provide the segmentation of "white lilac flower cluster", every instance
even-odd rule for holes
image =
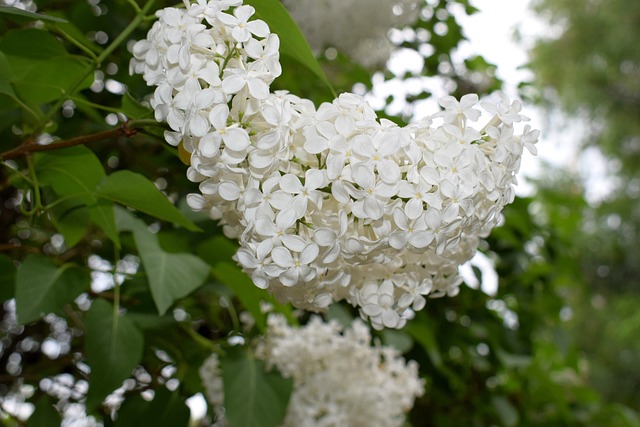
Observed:
[[[314,50],[318,52],[332,46],[366,67],[383,66],[396,46],[389,40],[388,34],[391,29],[413,24],[418,18],[423,0],[283,0],[283,3],[289,11]]]
[[[356,320],[346,331],[335,321],[325,323],[315,316],[305,327],[295,328],[288,325],[286,319],[280,315],[270,315],[268,319],[268,330],[264,340],[256,347],[256,356],[265,361],[268,368],[276,367],[282,375],[293,379],[293,390],[282,427],[350,426],[355,427],[390,427],[403,425],[405,413],[412,408],[415,398],[424,394],[424,383],[418,376],[418,365],[413,361],[406,362],[393,347],[371,346],[371,336],[368,328],[361,322]],[[207,398],[218,418],[218,425],[224,425],[222,404],[224,400],[223,389],[217,355],[213,355],[201,367],[200,372]]]
[[[346,93],[316,109],[312,102],[283,91],[271,93],[268,86],[280,73],[278,39],[261,20],[249,20],[255,9],[236,0],[201,0],[182,9],[162,9],[147,38],[134,44],[131,68],[156,88],[151,102],[158,121],[166,121],[172,130],[165,133],[168,143],[181,146],[191,154],[187,178],[199,184],[199,193],[188,195],[187,202],[195,210],[208,212],[211,218],[219,221],[227,237],[239,240],[240,246],[235,258],[259,288],[268,289],[279,300],[310,311],[322,311],[333,301],[348,300],[376,328],[401,328],[414,311],[425,307],[425,296],[456,295],[461,281],[457,268],[473,256],[480,241],[499,222],[501,209],[514,199],[514,186],[524,146],[534,153],[538,132],[527,126],[517,135],[513,125],[525,119],[520,113],[521,105],[502,94],[479,102],[477,95],[440,99],[443,111],[403,128],[377,117],[373,109],[357,95]],[[471,126],[481,115],[479,106],[494,117],[481,131]]]

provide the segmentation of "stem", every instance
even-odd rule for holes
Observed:
[[[214,352],[220,352],[220,346],[209,340],[205,338],[201,335],[196,332],[189,326],[183,323],[179,323],[180,328],[188,334],[192,339],[203,347],[213,351]]]
[[[9,171],[9,173],[20,176],[23,179],[31,185],[33,186],[33,182],[32,182],[30,177],[22,172],[18,170],[13,168],[13,167],[6,163],[4,161],[0,161],[0,165],[6,167]],[[7,187],[3,185],[0,189],[1,190]],[[0,160],[1,160],[2,156],[0,154]],[[11,187],[11,184],[6,185]]]
[[[113,271],[112,275],[114,283],[113,313],[113,324],[114,326],[112,330],[112,343],[115,342],[116,334],[117,334],[119,318],[120,302],[120,287],[117,276],[118,272],[117,269],[120,258],[120,254],[117,245],[114,245],[114,258]]]
[[[33,187],[33,202],[32,200],[33,205],[30,213],[34,213],[38,211],[42,208],[41,201],[39,185],[37,177],[35,171],[35,167],[33,163],[32,155],[27,155],[27,160],[29,172],[31,180]]]
[[[127,0],[127,4],[128,3],[133,7],[136,12],[136,13],[140,13],[141,10],[138,4],[133,0]]]
[[[145,15],[156,0],[148,0],[146,4],[139,10],[134,18],[130,23],[116,38],[108,47],[103,50],[99,56],[94,57],[93,61],[85,70],[82,75],[66,92],[68,96],[72,96],[77,91],[80,86],[95,70],[99,68],[104,61],[120,44],[124,42],[143,20]],[[46,124],[60,108],[67,98],[63,96],[56,102],[43,118],[34,134],[38,134]]]
[[[142,119],[140,120],[131,120],[116,128],[111,129],[91,134],[52,143],[47,145],[27,144],[23,144],[13,149],[0,154],[0,161],[4,161],[21,157],[34,152],[48,151],[60,149],[78,145],[82,145],[101,140],[121,136],[130,137],[138,133],[140,126],[165,126],[152,119]]]
[[[123,110],[117,108],[109,107],[100,104],[94,103],[85,99],[79,97],[73,96],[72,96],[68,99],[70,99],[77,104],[81,104],[84,105],[112,113],[119,113]]]
[[[94,62],[97,58],[96,54],[90,49],[84,45],[57,25],[54,25],[53,28],[66,39],[75,46],[81,50],[90,57]]]

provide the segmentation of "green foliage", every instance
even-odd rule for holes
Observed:
[[[29,323],[42,318],[45,314],[58,312],[64,305],[69,303],[82,292],[89,288],[90,278],[88,270],[68,264],[58,267],[51,263],[48,258],[40,255],[29,255],[22,263],[16,275],[16,288],[15,295],[17,316],[20,323]]]
[[[231,348],[221,360],[223,376],[226,415],[230,427],[277,427],[282,421],[286,412],[287,403],[292,390],[293,383],[292,379],[285,379],[277,371],[266,372],[263,360],[258,360],[242,348]]]
[[[12,396],[31,386],[35,411],[27,425],[60,425],[60,413],[72,403],[85,403],[90,415],[109,426],[149,425],[189,426],[187,398],[204,391],[197,370],[212,352],[220,353],[229,426],[278,426],[284,417],[293,383],[266,366],[245,348],[229,346],[229,336],[252,344],[266,330],[265,302],[294,323],[307,320],[253,285],[232,258],[236,248],[206,214],[195,214],[185,207],[185,196],[195,190],[175,150],[162,141],[163,125],[156,122],[148,105],[149,89],[139,76],[128,76],[129,40],[142,38],[150,25],[153,11],[176,3],[158,1],[64,2],[41,0],[38,14],[0,7],[0,277],[0,298],[4,317],[0,364],[7,371],[0,376],[0,396]],[[472,425],[536,426],[559,425],[589,425],[638,426],[637,414],[623,405],[606,403],[589,385],[585,365],[558,314],[571,303],[580,283],[571,245],[584,201],[579,196],[548,198],[557,210],[543,210],[531,199],[518,199],[505,213],[507,222],[483,243],[484,252],[495,261],[501,284],[495,296],[463,286],[460,296],[433,300],[401,331],[382,331],[375,340],[395,347],[419,364],[428,389],[408,416],[415,426]],[[384,79],[440,76],[451,94],[484,93],[499,88],[494,66],[479,56],[457,61],[453,53],[465,37],[455,15],[447,12],[453,2],[471,13],[475,10],[467,0],[424,2],[418,23],[402,32],[409,35],[400,46],[421,53],[426,67],[415,75],[395,76],[382,69]],[[315,57],[297,27],[277,0],[249,0],[259,14],[280,36],[284,74],[274,85],[320,103],[360,82],[370,89],[372,72],[339,51],[336,58]],[[639,331],[634,322],[617,331],[613,322],[601,331],[624,343]],[[354,317],[351,306],[333,305],[325,316],[348,324]],[[74,391],[59,397],[44,383],[69,381]],[[126,381],[120,392],[123,402],[117,412],[103,400]],[[10,414],[5,417],[4,397],[0,397],[0,417],[10,425],[23,425]],[[121,83],[127,92],[99,90],[111,80]],[[45,343],[59,342],[59,352],[44,353]],[[616,302],[619,313],[632,313],[632,307]],[[430,93],[415,93],[408,100],[426,99]],[[425,50],[425,31],[434,53]],[[440,23],[448,30],[438,35],[434,29]],[[55,136],[54,142],[42,137],[43,132]],[[400,124],[408,117],[388,117]],[[631,378],[632,363],[624,370]]]
[[[36,402],[33,415],[28,419],[28,427],[54,427],[59,426],[62,420],[59,414],[55,409],[51,400],[47,397],[43,396]]]
[[[191,231],[196,231],[200,229],[184,216],[148,179],[141,175],[125,170],[114,172],[100,183],[96,190],[98,196],[121,204],[121,205],[136,209],[153,216],[161,220],[167,221],[182,226]]]
[[[137,219],[124,210],[117,210],[119,231],[131,231],[134,236],[135,243],[140,255],[142,263],[147,275],[151,293],[159,314],[163,315],[176,300],[185,296],[202,285],[209,274],[209,266],[199,258],[190,254],[174,254],[166,252],[161,248],[155,235],[148,230],[145,223]]]
[[[639,53],[634,44],[640,35],[640,28],[637,24],[640,13],[640,4],[623,0],[582,2],[573,0],[553,1],[540,0],[535,3],[536,13],[555,28],[554,35],[537,41],[532,51],[531,69],[534,73],[534,86],[542,104],[556,116],[560,108],[563,113],[585,121],[585,133],[580,141],[582,148],[596,149],[607,156],[612,189],[602,199],[591,205],[572,205],[576,195],[586,190],[576,177],[556,173],[553,178],[539,184],[544,212],[551,222],[558,224],[572,223],[565,236],[572,239],[571,250],[586,282],[586,292],[571,296],[575,315],[571,325],[575,329],[580,348],[589,360],[592,381],[609,399],[627,404],[639,410],[637,387],[628,384],[637,384],[640,378],[629,366],[622,354],[637,355],[629,343],[618,339],[609,332],[610,328],[633,329],[634,318],[630,309],[619,311],[612,308],[626,300],[637,310],[640,273],[637,254],[640,249],[640,213],[637,186],[640,177],[637,165],[640,158],[640,128],[637,118],[640,113]],[[603,339],[594,340],[595,334]]]
[[[161,388],[157,389],[151,402],[147,401],[140,396],[136,396],[126,400],[119,411],[118,417],[115,422],[107,424],[115,427],[135,427],[143,425],[152,425],[158,427],[184,426],[188,424],[190,416],[189,409],[178,392],[171,392],[162,386]]]
[[[245,3],[252,5],[256,11],[256,17],[263,20],[269,24],[271,31],[279,35],[281,46],[281,53],[290,56],[296,61],[310,70],[318,78],[325,84],[333,96],[335,96],[335,91],[313,53],[307,41],[287,11],[279,0],[249,0]]]
[[[87,407],[91,409],[97,406],[111,392],[121,385],[124,380],[129,377],[141,359],[144,346],[142,334],[131,320],[125,315],[120,315],[119,310],[100,298],[93,302],[86,316],[86,354],[87,362],[91,369],[90,379],[91,383],[87,397]]]

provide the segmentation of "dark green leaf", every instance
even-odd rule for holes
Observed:
[[[5,301],[9,299],[14,297],[15,291],[15,284],[16,268],[12,260],[8,257],[4,255],[0,255],[0,302]]]
[[[288,12],[279,0],[246,0],[245,3],[253,6],[256,11],[255,16],[260,19],[264,20],[269,26],[271,30],[279,36],[281,45],[280,50],[281,53],[290,56],[305,66],[324,82],[335,97],[335,92],[332,86],[314,55],[306,39],[295,22],[291,17]]]
[[[48,31],[30,28],[10,31],[0,41],[0,49],[7,57],[20,58],[42,59],[46,60],[58,57],[64,57],[69,55],[62,44],[52,35]]]
[[[47,31],[34,29],[12,30],[0,41],[0,49],[4,54],[13,75],[11,81],[17,94],[27,104],[48,102],[70,94],[72,89],[76,90],[89,87],[93,80],[93,75],[88,63],[81,58],[72,56],[66,51],[62,43]]]
[[[89,213],[87,207],[77,201],[69,200],[57,204],[50,210],[51,218],[56,227],[63,236],[65,240],[65,245],[70,248],[76,245],[86,233],[89,223]]]
[[[41,396],[35,404],[35,410],[28,420],[27,427],[56,427],[60,426],[62,420],[60,415],[53,405],[49,397],[45,396]]]
[[[177,322],[172,315],[159,316],[155,313],[141,313],[130,311],[127,315],[131,321],[135,323],[141,330],[161,330],[176,326]]]
[[[68,264],[58,267],[52,263],[48,258],[40,255],[29,255],[19,267],[16,278],[16,290],[15,295],[17,316],[20,323],[27,323],[37,320],[46,314],[60,310],[64,305],[70,302],[82,292],[90,287],[90,276],[89,271],[83,268],[74,267]]]
[[[437,368],[441,368],[444,366],[440,349],[436,340],[434,332],[431,326],[421,322],[414,321],[407,324],[404,330],[418,342],[428,355],[433,365]]]
[[[221,358],[221,367],[224,386],[225,406],[225,413],[230,427],[275,427],[280,425],[285,415],[293,385],[293,380],[284,378],[276,371],[266,372],[264,362],[258,360],[241,348],[233,348]]]
[[[501,420],[503,425],[507,427],[511,427],[515,426],[519,424],[519,415],[517,410],[514,406],[506,397],[502,396],[492,396],[491,401],[499,416]]]
[[[66,20],[59,18],[38,13],[31,12],[14,7],[6,6],[0,6],[0,15],[5,18],[15,21],[18,16],[17,22],[21,22],[25,20],[31,21],[36,20],[48,21],[57,22],[67,22]]]
[[[13,88],[10,83],[15,80],[15,76],[11,70],[10,66],[6,57],[3,52],[0,51],[0,93],[8,95],[13,98],[15,98],[15,93]]]
[[[189,423],[190,412],[188,407],[178,392],[172,392],[162,387],[156,390],[153,400],[149,402],[138,396],[126,399],[122,406],[118,411],[118,416],[113,426],[116,427],[136,427],[143,426],[166,427],[172,427],[187,426]]]
[[[117,217],[120,230],[132,231],[141,261],[147,275],[152,296],[158,311],[161,315],[178,299],[184,297],[202,285],[209,274],[209,265],[195,255],[182,253],[177,254],[164,252],[159,244],[156,236],[148,230],[144,223],[122,209],[117,209]]]
[[[143,351],[143,335],[133,322],[127,317],[114,312],[114,306],[101,299],[96,299],[93,303],[86,317],[86,333],[85,342],[87,362],[91,369],[89,378],[90,384],[87,399],[87,406],[90,410],[95,407],[111,392],[120,386],[124,380],[128,378],[141,359]]]
[[[192,231],[201,230],[183,215],[167,198],[164,194],[157,189],[155,185],[142,175],[126,170],[121,170],[110,175],[98,186],[97,193],[99,196],[146,213],[162,220],[169,221],[182,226]]]

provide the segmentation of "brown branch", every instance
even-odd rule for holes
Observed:
[[[31,141],[27,141],[21,145],[13,149],[0,153],[0,161],[4,161],[24,156],[29,153],[54,150],[85,144],[109,138],[120,136],[130,137],[136,134],[140,130],[137,128],[133,128],[128,125],[132,122],[127,122],[119,127],[99,132],[92,134],[55,142],[45,145],[41,145],[35,144]]]

